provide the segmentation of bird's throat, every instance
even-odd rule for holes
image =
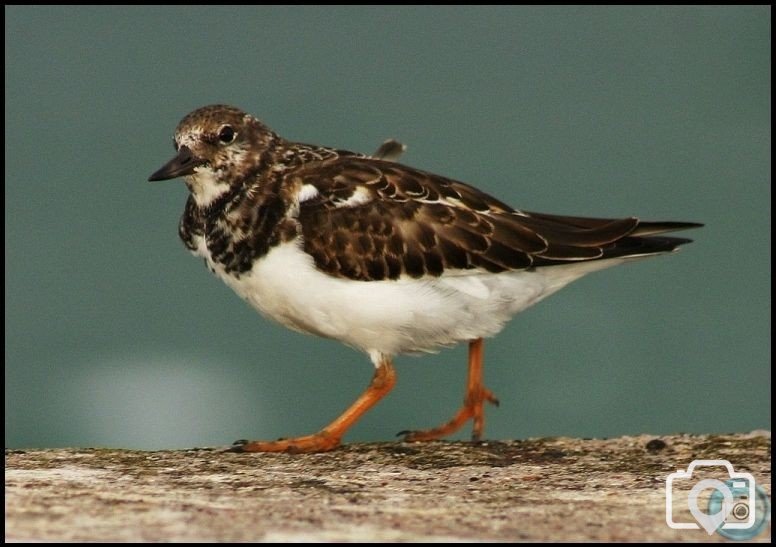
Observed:
[[[223,196],[230,190],[230,185],[219,179],[213,169],[207,166],[202,166],[196,168],[193,174],[185,177],[184,180],[196,203],[201,208],[206,209]]]

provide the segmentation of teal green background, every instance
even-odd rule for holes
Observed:
[[[474,184],[518,208],[553,213],[705,222],[707,227],[683,234],[696,240],[680,252],[591,275],[517,317],[486,348],[486,381],[502,402],[487,412],[487,436],[495,439],[566,435],[600,437],[637,433],[724,432],[770,429],[770,7],[566,7],[460,8],[170,7],[120,8],[6,7],[5,198],[6,446],[100,446],[147,448],[223,445],[239,438],[266,439],[311,433],[339,414],[368,383],[373,369],[367,357],[334,342],[293,333],[259,316],[185,250],[176,233],[187,191],[180,181],[149,184],[145,179],[172,155],[171,136],[179,119],[198,106],[222,101],[244,108],[289,139],[369,152],[389,136],[407,143],[404,163]],[[435,355],[397,359],[397,389],[353,428],[347,440],[390,440],[399,430],[435,426],[456,411],[464,390],[466,349],[461,346]]]

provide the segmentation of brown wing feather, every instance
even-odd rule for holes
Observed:
[[[298,216],[306,252],[313,257],[318,268],[332,275],[359,280],[397,279],[404,274],[411,277],[440,276],[444,270],[480,268],[490,272],[496,272],[625,255],[630,247],[649,252],[648,238],[636,238],[640,224],[637,219],[595,219],[520,212],[469,185],[394,163],[371,158],[347,157],[313,165],[294,174],[295,184],[315,186],[318,196],[300,204]],[[657,234],[660,227],[656,224],[646,230]],[[683,223],[673,223],[674,229],[685,227]],[[618,248],[618,241],[626,244]]]

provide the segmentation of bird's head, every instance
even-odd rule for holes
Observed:
[[[148,181],[157,181],[183,177],[198,206],[206,207],[236,185],[240,185],[260,167],[262,154],[278,138],[272,131],[254,117],[234,107],[223,105],[212,105],[197,109],[183,118],[176,128],[174,143],[177,155],[149,177]]]

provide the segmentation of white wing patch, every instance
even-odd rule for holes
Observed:
[[[314,185],[310,184],[306,184],[301,187],[298,196],[298,202],[301,203],[313,199],[319,195],[320,193]]]
[[[338,200],[334,202],[337,207],[355,207],[370,202],[372,199],[371,191],[367,188],[360,186],[354,190],[352,195],[346,199],[342,200]]]

